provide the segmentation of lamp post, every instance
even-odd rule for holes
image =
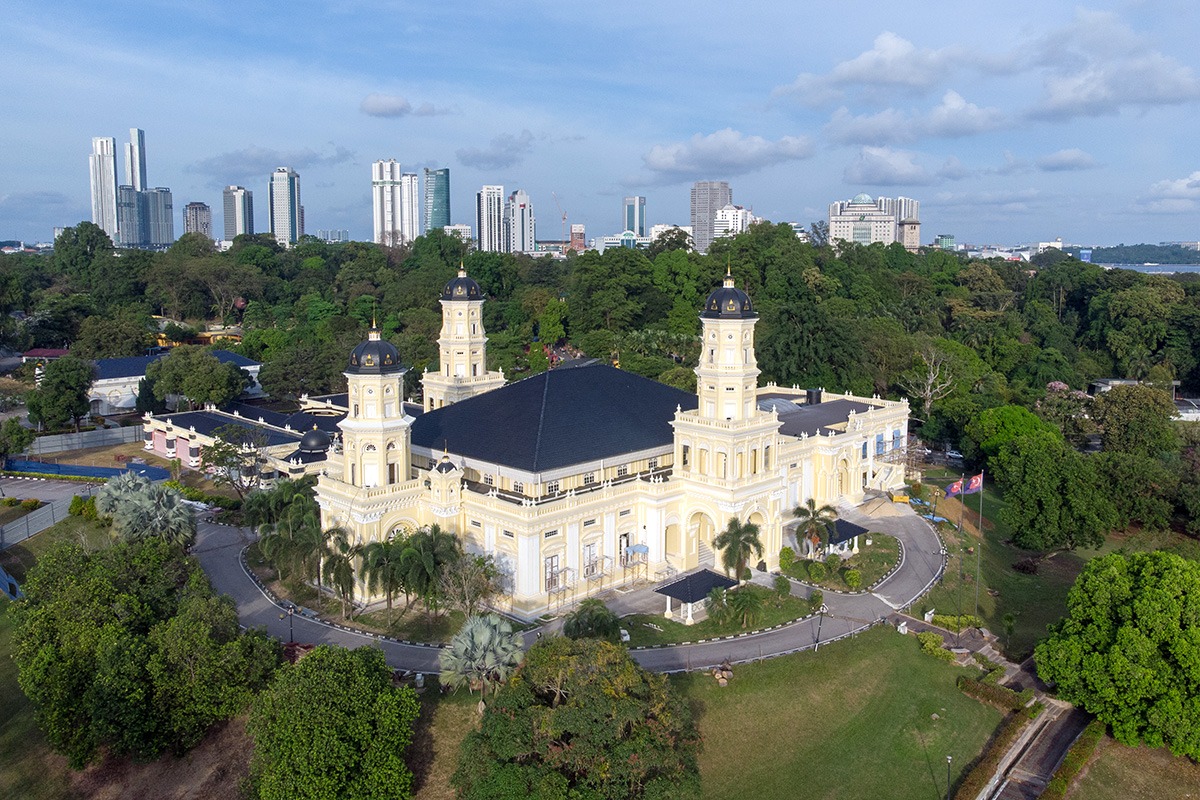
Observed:
[[[951,794],[951,771],[952,755],[946,755],[947,771],[947,783],[946,796],[947,800],[950,800]]]
[[[819,609],[819,621],[817,635],[814,650],[815,653],[819,648],[822,626],[823,628],[823,619],[827,609],[827,605],[822,604]]]
[[[294,644],[293,621],[295,606],[290,604],[286,610],[286,614],[280,614],[278,618],[281,620],[287,617],[289,626],[289,644]]]

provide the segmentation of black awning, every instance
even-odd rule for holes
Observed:
[[[669,583],[655,589],[656,593],[662,594],[684,603],[695,603],[704,600],[714,588],[725,589],[738,585],[736,581],[708,569],[704,569],[684,576]]]
[[[833,528],[830,538],[830,544],[838,545],[847,542],[856,536],[862,535],[868,533],[868,529],[841,518],[835,520]]]

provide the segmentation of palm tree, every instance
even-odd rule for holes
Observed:
[[[562,631],[565,636],[572,639],[587,638],[602,639],[616,643],[619,639],[620,619],[599,598],[589,598],[580,602],[578,606],[565,617]]]
[[[405,585],[420,597],[427,607],[436,615],[439,589],[439,580],[444,567],[461,557],[462,551],[457,539],[454,535],[441,529],[436,523],[419,529],[407,538],[407,545],[401,553],[400,562]]]
[[[294,498],[286,508],[276,514],[275,522],[263,522],[259,529],[259,549],[263,556],[274,563],[281,579],[285,579],[295,570],[301,568],[306,556],[306,549],[315,539],[314,533],[320,533],[319,511],[302,498]]]
[[[166,486],[154,484],[140,475],[130,472],[117,477],[103,487],[97,497],[97,511],[112,517],[114,534],[127,541],[137,541],[152,537],[159,537],[179,547],[188,547],[195,538],[196,525],[194,512],[179,493]]]
[[[722,562],[727,574],[730,569],[736,567],[736,577],[740,582],[751,554],[761,558],[763,554],[763,547],[760,539],[758,526],[752,523],[742,523],[735,517],[730,519],[728,525],[713,541],[713,546],[722,551]]]
[[[348,531],[342,528],[333,528],[326,532],[326,547],[322,569],[324,581],[337,593],[342,603],[343,619],[349,619],[353,606],[353,599],[356,580],[355,563],[361,552],[361,546],[351,541]]]
[[[801,522],[796,530],[802,531],[805,537],[812,543],[814,550],[820,545],[822,554],[828,549],[830,536],[833,525],[838,516],[836,508],[828,504],[817,507],[814,498],[809,498],[804,505],[797,506],[793,511],[793,515]]]
[[[367,591],[372,594],[382,589],[386,598],[387,622],[389,629],[392,623],[393,598],[395,593],[406,588],[401,557],[407,545],[406,537],[402,535],[394,535],[387,540],[370,542],[363,548],[362,571],[366,581]]]
[[[439,653],[440,679],[454,689],[466,684],[471,690],[480,689],[482,701],[485,690],[489,687],[496,689],[514,673],[524,656],[522,634],[513,631],[511,623],[494,614],[470,616],[452,639],[449,646]]]
[[[757,620],[764,604],[762,596],[750,586],[743,586],[736,591],[732,591],[728,594],[726,602],[730,612],[736,618],[741,619],[741,625],[744,629]]]

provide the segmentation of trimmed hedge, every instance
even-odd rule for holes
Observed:
[[[1094,718],[1087,726],[1069,750],[1051,778],[1046,788],[1040,796],[1040,800],[1062,800],[1066,794],[1074,780],[1091,759],[1098,745],[1106,733],[1106,724]]]
[[[979,618],[973,615],[966,614],[960,615],[938,614],[934,614],[931,620],[932,624],[952,631],[959,632],[966,628],[978,628],[983,627],[983,621]]]
[[[47,473],[22,472],[7,470],[0,470],[0,476],[23,478],[37,478],[60,481],[64,481],[99,484],[104,483],[109,479],[101,477],[75,476]]]
[[[1025,707],[1033,697],[1032,691],[1028,689],[1019,693],[997,684],[964,676],[960,676],[957,681],[958,688],[965,694],[980,701],[1006,711],[1016,711]]]
[[[922,632],[916,634],[922,652],[948,662],[954,661],[955,657],[953,653],[943,647],[943,640],[941,635],[933,632]]]
[[[1012,744],[1031,721],[1027,714],[1014,712],[1005,719],[989,744],[986,750],[971,770],[961,781],[954,795],[955,800],[974,800],[985,787],[997,771],[1001,760]]]

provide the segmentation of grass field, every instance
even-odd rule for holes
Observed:
[[[876,532],[863,537],[859,552],[842,561],[838,572],[828,573],[822,581],[813,581],[808,572],[808,567],[811,562],[806,559],[800,559],[795,562],[787,574],[801,581],[840,591],[849,590],[844,578],[846,570],[856,569],[860,572],[862,588],[870,587],[895,566],[899,559],[899,546],[895,537]],[[873,541],[869,546],[864,542],[868,537]]]
[[[1200,766],[1184,758],[1172,756],[1166,749],[1130,748],[1107,738],[1102,741],[1085,773],[1079,778],[1068,795],[1069,800],[1182,800],[1200,798]]]

